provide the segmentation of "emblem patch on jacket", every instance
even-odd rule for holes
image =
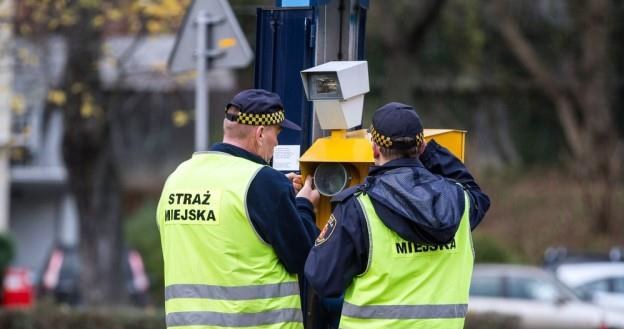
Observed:
[[[335,229],[336,225],[336,219],[332,213],[328,221],[320,233],[315,242],[315,246],[317,246],[323,243],[329,239]]]

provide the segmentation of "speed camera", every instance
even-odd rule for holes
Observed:
[[[366,61],[334,61],[301,71],[301,76],[307,99],[314,102],[315,108],[321,128],[326,130],[335,129],[348,129],[360,125],[362,116],[364,101],[364,94],[369,91],[368,67]]]

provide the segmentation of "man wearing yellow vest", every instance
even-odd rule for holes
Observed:
[[[314,206],[320,197],[309,179],[302,185],[299,177],[285,175],[268,166],[277,142],[277,136],[282,128],[301,129],[286,119],[279,95],[263,90],[245,90],[234,97],[225,110],[223,143],[216,144],[207,152],[197,152],[188,160],[182,163],[167,179],[158,205],[157,216],[164,258],[166,323],[168,328],[194,328],[303,328],[298,275],[302,274],[306,257],[318,233],[314,220]],[[295,188],[300,190],[295,197]]]
[[[474,258],[470,233],[482,219],[490,204],[489,198],[481,190],[460,160],[434,141],[424,142],[422,122],[413,107],[399,103],[388,103],[374,113],[370,130],[375,163],[364,184],[346,190],[333,198],[334,210],[326,226],[318,237],[305,265],[305,274],[311,285],[322,298],[339,298],[344,294],[339,327],[353,329],[417,329],[463,329]]]

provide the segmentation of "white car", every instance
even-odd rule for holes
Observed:
[[[557,278],[575,290],[584,299],[605,307],[624,313],[624,262],[585,262],[581,263],[564,263],[557,266],[554,271]]]
[[[515,265],[475,265],[470,291],[469,312],[479,314],[496,313],[518,317],[521,329],[557,329],[592,328],[597,329],[610,328],[624,328],[624,314],[620,312],[613,312],[593,304],[582,302],[572,290],[559,281],[549,272],[538,267]]]

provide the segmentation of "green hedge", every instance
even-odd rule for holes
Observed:
[[[0,328],[5,329],[165,329],[165,321],[163,312],[147,311],[135,309],[106,309],[86,311],[57,306],[47,303],[41,303],[33,310],[0,310]],[[516,318],[491,314],[479,315],[469,314],[466,320],[465,329],[519,329],[519,324]]]
[[[14,248],[14,243],[12,239],[9,235],[5,234],[0,234],[0,279],[4,273],[5,269],[6,269],[13,259],[15,251]]]
[[[126,240],[131,248],[138,250],[142,257],[144,262],[145,269],[150,279],[150,299],[155,306],[160,307],[164,307],[164,277],[163,260],[161,248],[160,237],[155,218],[156,215],[157,201],[148,201],[125,221],[125,226]]]
[[[473,241],[475,253],[475,262],[480,263],[515,263],[522,262],[521,258],[493,237],[488,235],[476,234],[473,237]]]
[[[78,310],[65,307],[59,307],[47,304],[31,310],[0,310],[0,328],[5,329],[164,329],[165,325],[164,314],[160,313],[143,311],[136,309],[122,309]]]
[[[9,266],[13,259],[15,252],[14,242],[12,238],[8,234],[0,233],[0,287],[4,280],[4,275],[7,268]],[[2,289],[0,289],[0,302],[2,301],[3,297],[2,293]],[[1,325],[0,328],[4,328]]]
[[[520,329],[520,322],[517,317],[500,315],[501,314],[490,313],[492,314],[481,314],[477,315],[469,313],[466,319],[465,325],[464,329]]]

